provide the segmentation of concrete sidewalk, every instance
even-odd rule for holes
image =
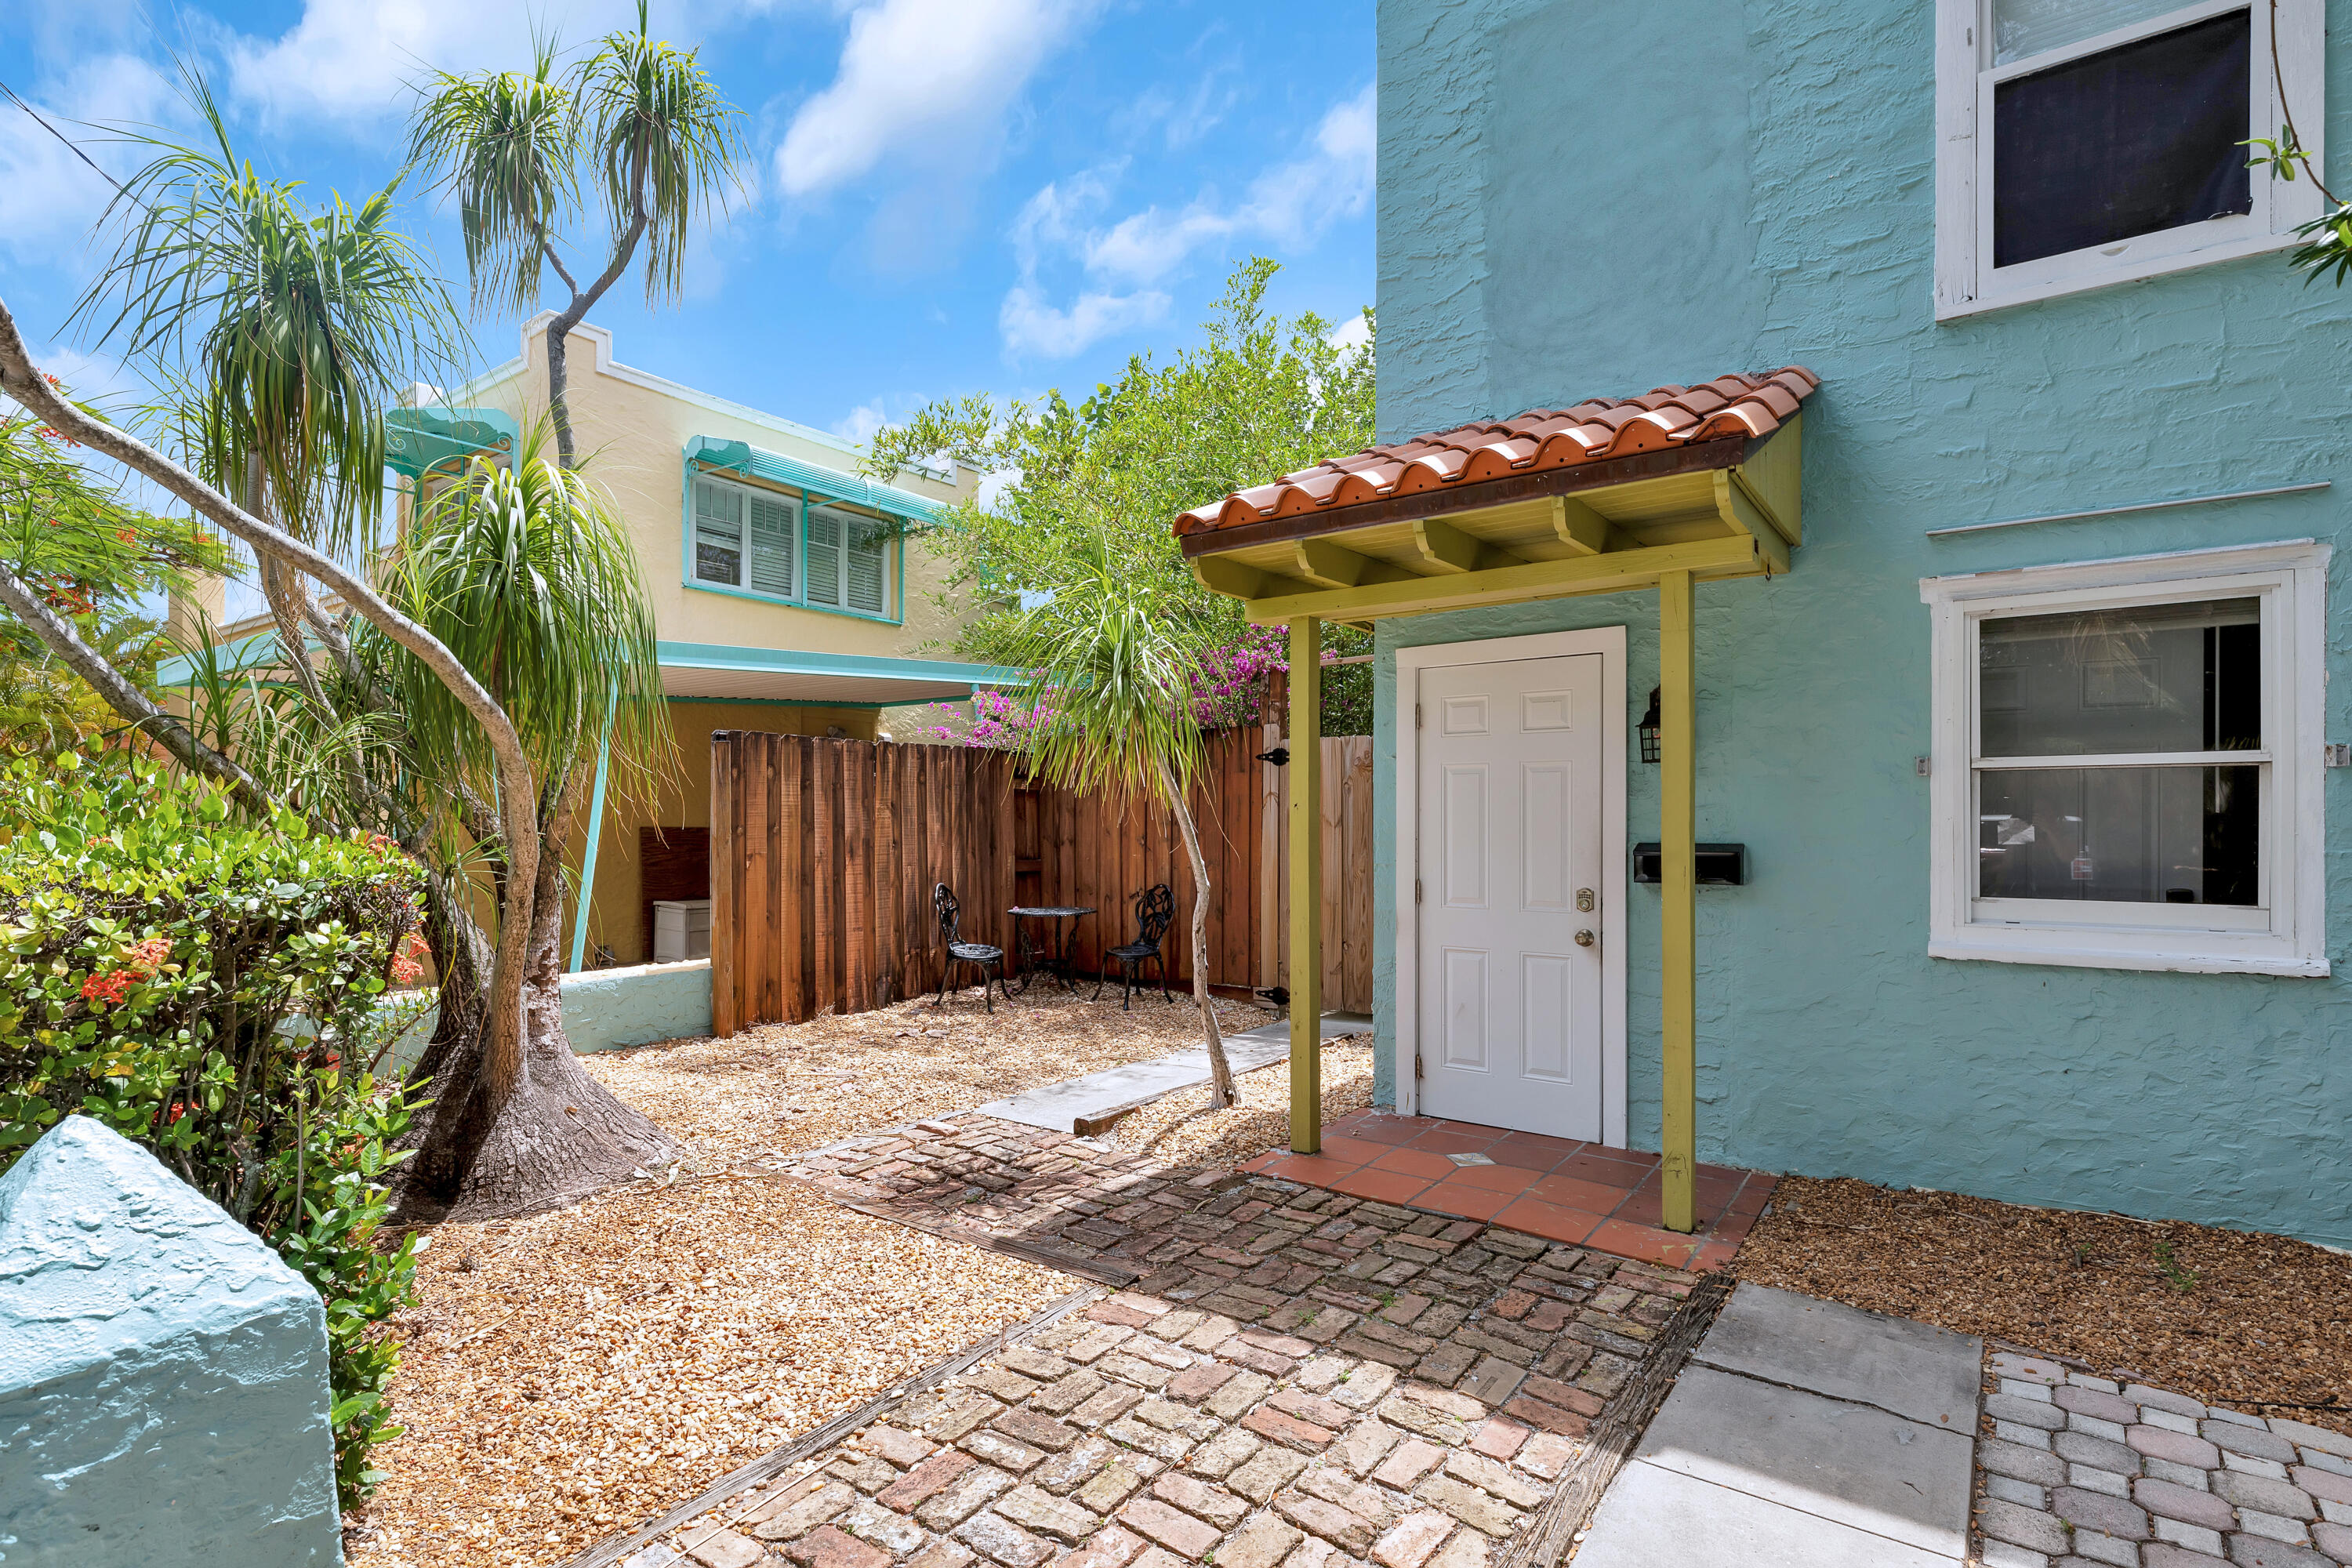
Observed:
[[[1929,1568],[1965,1562],[1982,1348],[1979,1340],[1769,1288],[1741,1284],[1704,1339],[1633,1458],[1604,1495],[1573,1563],[1584,1568]]]
[[[1133,1109],[1182,1089],[1207,1082],[1211,1075],[1206,1047],[1192,1047],[1145,1061],[1132,1063],[1045,1086],[977,1108],[978,1113],[1055,1131],[1072,1132],[1080,1122],[1097,1121],[1118,1111]],[[1289,1026],[1286,1020],[1234,1035],[1225,1041],[1229,1067],[1235,1075],[1259,1069],[1287,1059]],[[1370,1029],[1370,1017],[1326,1012],[1321,1020],[1321,1035],[1325,1041]]]

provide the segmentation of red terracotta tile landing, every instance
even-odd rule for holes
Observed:
[[[1360,1167],[1330,1180],[1311,1184],[1374,1201],[1402,1205],[1416,1197],[1431,1184],[1425,1178],[1365,1167]]]
[[[1441,1182],[1427,1188],[1412,1201],[1412,1206],[1474,1219],[1489,1219],[1521,1198],[1517,1192],[1492,1190],[1471,1185],[1457,1179]]]
[[[1523,1197],[1492,1216],[1497,1225],[1567,1243],[1577,1244],[1585,1242],[1603,1221],[1599,1215]]]
[[[1307,1157],[1276,1151],[1250,1163],[1244,1169],[1381,1202],[1494,1224],[1555,1240],[1676,1268],[1704,1270],[1720,1268],[1733,1257],[1777,1183],[1772,1174],[1701,1164],[1695,1184],[1698,1230],[1687,1236],[1661,1226],[1661,1175],[1657,1155],[1543,1135],[1368,1110],[1326,1124],[1324,1151]]]
[[[1421,1176],[1429,1181],[1436,1181],[1454,1174],[1458,1166],[1443,1155],[1409,1147],[1391,1148],[1370,1163],[1375,1168]]]

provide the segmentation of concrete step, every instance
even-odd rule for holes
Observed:
[[[1839,1568],[1867,1563],[1915,1568],[1964,1562],[1982,1348],[1978,1339],[1758,1285],[1741,1284],[1713,1325],[1629,1462],[1605,1494],[1574,1561],[1577,1568],[1634,1568],[1671,1562],[1684,1568]]]

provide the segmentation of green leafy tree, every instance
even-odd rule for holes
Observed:
[[[570,71],[560,70],[553,43],[542,41],[528,71],[436,74],[423,96],[412,131],[412,161],[440,174],[444,189],[456,196],[476,305],[528,311],[540,302],[551,269],[569,297],[547,332],[549,402],[562,467],[578,462],[568,406],[568,336],[641,253],[647,304],[676,300],[681,288],[688,228],[724,205],[743,177],[739,111],[727,103],[698,63],[698,50],[683,51],[648,36],[646,0],[639,0],[636,30],[612,32]],[[565,259],[566,232],[588,205],[587,186],[606,222],[600,268],[593,273]]]
[[[964,500],[943,518],[930,541],[952,564],[942,602],[960,608],[977,596],[980,610],[961,638],[964,650],[992,658],[1001,641],[1020,639],[1023,600],[1092,580],[1098,538],[1117,538],[1129,564],[1230,645],[1244,635],[1238,605],[1198,585],[1171,530],[1177,514],[1226,494],[1371,444],[1374,426],[1372,314],[1364,311],[1365,342],[1342,345],[1330,322],[1309,311],[1286,321],[1265,300],[1279,264],[1258,258],[1237,268],[1202,330],[1203,341],[1160,364],[1148,356],[1132,358],[1121,377],[1074,405],[1058,389],[1034,405],[979,395],[931,405],[877,434],[865,466],[885,479],[940,454],[985,472],[1018,476],[988,505]]]
[[[675,1158],[672,1142],[581,1068],[562,1031],[561,994],[564,837],[599,749],[609,740],[624,794],[649,785],[674,747],[658,677],[654,625],[627,527],[588,476],[555,461],[544,421],[527,426],[509,466],[477,458],[458,482],[441,488],[419,510],[380,578],[387,598],[475,670],[515,726],[538,784],[532,805],[537,847],[530,888],[504,887],[501,920],[529,921],[522,1031],[482,1031],[479,1050],[463,1049],[464,1035],[445,1030],[423,1066],[460,1119],[421,1151],[416,1177],[425,1191],[500,1212],[570,1200],[637,1167]],[[401,763],[456,801],[488,799],[497,779],[497,759],[461,703],[430,668],[373,631],[359,651],[382,678],[408,731]],[[486,812],[446,808],[424,814],[441,866],[465,872],[488,841],[472,826]]]
[[[1370,442],[1374,424],[1370,311],[1361,346],[1339,343],[1331,323],[1310,312],[1285,321],[1265,300],[1278,264],[1258,258],[1235,269],[1203,331],[1203,342],[1162,364],[1139,355],[1120,378],[1075,406],[1057,390],[1034,405],[979,396],[933,405],[877,435],[865,466],[885,479],[936,454],[1014,479],[990,505],[963,501],[939,523],[931,539],[952,563],[945,602],[978,601],[958,640],[967,656],[1029,672],[1019,744],[1058,784],[1157,795],[1175,816],[1193,870],[1192,966],[1219,1105],[1234,1096],[1207,989],[1206,911],[1213,891],[1186,795],[1201,754],[1204,703],[1244,629],[1238,606],[1195,580],[1171,530],[1179,512]]]
[[[151,609],[169,593],[188,586],[194,574],[223,570],[226,554],[215,538],[186,520],[164,520],[124,502],[118,489],[77,461],[69,441],[35,418],[19,412],[0,416],[0,563],[49,609],[68,621],[101,658],[152,700],[156,662],[168,645]],[[21,622],[0,617],[0,747],[49,756],[71,750],[147,749],[145,737],[102,700],[95,689]]]

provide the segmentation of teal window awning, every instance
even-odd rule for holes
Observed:
[[[408,478],[415,479],[451,464],[462,468],[464,460],[478,453],[510,458],[519,437],[519,428],[512,417],[498,410],[472,409],[395,408],[384,414],[385,466]]]
[[[664,692],[672,697],[707,700],[785,701],[847,706],[883,706],[966,699],[975,687],[1015,686],[1022,679],[1016,671],[998,667],[940,660],[663,641],[656,646]]]
[[[730,470],[742,476],[789,486],[816,497],[864,507],[898,518],[926,522],[936,520],[945,509],[942,504],[908,491],[751,446],[748,442],[696,435],[684,448],[688,461],[709,470]]]

